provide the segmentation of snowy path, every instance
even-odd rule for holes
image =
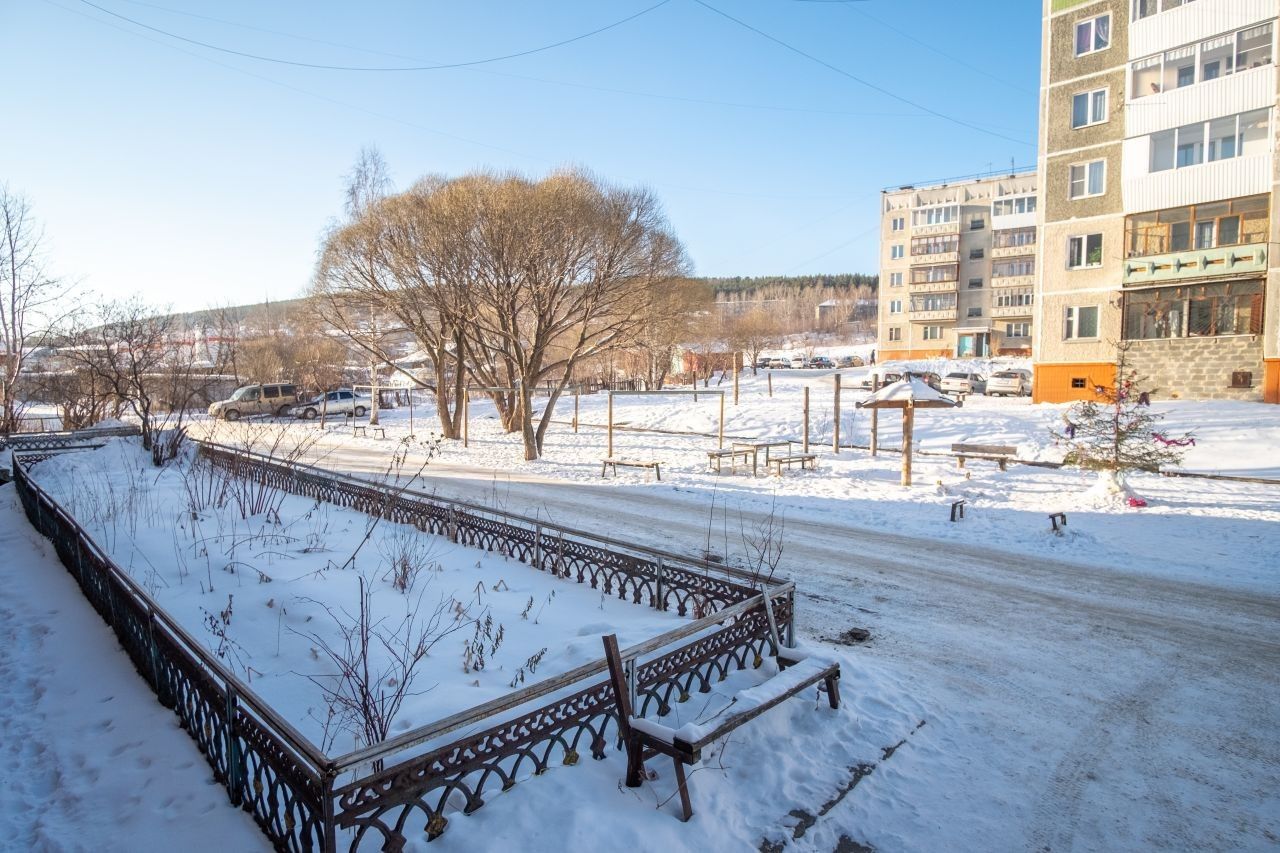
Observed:
[[[870,627],[875,640],[861,652],[899,666],[906,681],[928,705],[948,709],[911,739],[884,771],[871,776],[805,834],[801,846],[832,850],[843,834],[881,849],[1117,849],[1143,847],[1267,849],[1280,842],[1280,745],[1274,736],[1280,686],[1280,595],[1130,573],[1123,565],[1089,566],[950,542],[945,545],[904,535],[788,516],[784,565],[803,593],[799,624],[808,635],[833,639],[853,625]],[[430,485],[440,495],[546,516],[559,523],[596,529],[607,517],[611,534],[694,554],[701,550],[707,535],[708,492],[592,485],[457,464],[432,463]],[[324,467],[365,476],[385,469],[385,451],[355,444],[325,450]],[[762,514],[745,507],[730,512],[731,541],[741,514],[750,523]]]
[[[3,765],[0,795],[0,848],[29,851],[160,851],[253,851],[269,847],[247,814],[231,806],[196,747],[178,727],[176,716],[160,705],[48,545],[27,523],[12,486],[0,487],[0,754]]]

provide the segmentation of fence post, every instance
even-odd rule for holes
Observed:
[[[333,853],[337,850],[336,843],[336,821],[334,813],[333,777],[331,769],[326,768],[321,784],[322,812],[322,841],[321,852],[326,853]]]
[[[833,454],[839,454],[840,450],[840,438],[841,374],[837,373],[833,375],[834,385],[834,408],[833,431]]]
[[[542,527],[539,523],[535,529],[534,556],[534,567],[540,570],[542,569]]]
[[[663,581],[664,559],[659,555],[656,565],[656,578],[654,598],[654,608],[660,611],[665,610],[663,597],[664,593],[663,586]]]
[[[240,806],[243,800],[242,766],[243,760],[235,733],[235,718],[237,705],[235,687],[228,682],[225,686],[226,692],[226,717],[227,785],[232,805]]]

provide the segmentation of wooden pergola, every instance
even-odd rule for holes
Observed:
[[[874,410],[885,409],[900,409],[902,413],[902,463],[901,484],[906,487],[912,485],[912,448],[915,410],[919,408],[949,408],[957,406],[957,402],[932,388],[921,379],[909,378],[883,387],[861,402],[856,407]]]
[[[721,390],[705,389],[701,390],[679,389],[639,391],[608,391],[608,443],[607,456],[613,458],[614,404],[614,396],[654,396],[693,395],[696,401],[697,395],[718,395],[720,399],[719,404],[718,435],[718,445],[722,450],[724,443],[724,418],[725,392]]]

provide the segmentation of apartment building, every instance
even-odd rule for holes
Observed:
[[[1280,262],[1272,257],[1278,240],[1276,129],[1276,0],[1044,0],[1038,173],[1042,176],[1038,224],[1040,239],[1035,278],[1035,399],[1054,402],[1092,397],[1094,385],[1111,383],[1119,359],[1149,378],[1161,397],[1280,401]]]
[[[877,328],[879,360],[923,358],[938,356],[973,357],[1000,354],[1031,354],[1032,341],[1037,205],[1036,171],[1018,170],[956,179],[925,186],[902,186],[882,192],[880,277]]]

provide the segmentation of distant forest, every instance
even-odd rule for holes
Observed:
[[[758,291],[803,290],[812,288],[836,290],[846,292],[864,287],[874,291],[878,283],[878,276],[857,273],[792,276],[705,277],[700,279],[711,286],[718,299],[722,299],[721,294],[735,294],[737,298],[748,297]]]

